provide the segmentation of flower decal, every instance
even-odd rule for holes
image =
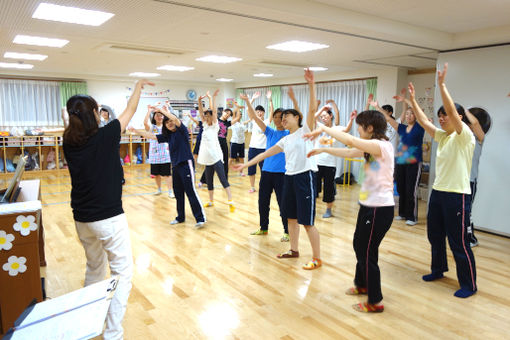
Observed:
[[[26,261],[26,257],[22,257],[10,256],[7,263],[3,264],[2,268],[4,271],[8,271],[9,275],[12,276],[16,276],[20,273],[26,272],[27,266],[25,265]]]
[[[13,229],[20,232],[22,236],[26,236],[30,234],[31,231],[33,231],[37,230],[37,225],[35,222],[35,217],[30,215],[31,216],[26,216],[20,215],[16,218],[16,223],[13,225]]]
[[[1,230],[0,231],[0,250],[10,250],[12,247],[12,242],[15,238],[14,235],[10,234],[7,234],[5,231]]]

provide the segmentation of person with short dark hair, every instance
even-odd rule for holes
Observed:
[[[425,130],[438,144],[436,159],[436,174],[428,204],[427,227],[427,233],[431,248],[431,274],[423,275],[422,280],[429,282],[444,278],[444,272],[448,271],[445,239],[448,238],[449,244],[454,256],[460,288],[453,295],[460,298],[467,298],[477,292],[475,259],[469,243],[467,232],[471,207],[471,192],[469,179],[475,145],[475,138],[469,127],[464,122],[466,116],[463,107],[453,101],[446,87],[445,78],[448,67],[446,62],[443,71],[438,70],[437,82],[442,98],[443,104],[438,111],[439,121],[441,128],[434,126],[427,118],[417,103],[413,83],[409,84],[410,99],[418,122]]]
[[[85,95],[73,95],[66,103],[69,120],[63,136],[63,147],[71,178],[71,204],[78,236],[84,248],[87,260],[87,266],[85,278],[85,286],[104,280],[107,272],[106,264],[109,264],[111,275],[119,275],[119,281],[108,311],[105,330],[103,335],[104,339],[121,339],[123,335],[122,321],[126,308],[132,284],[133,262],[127,221],[122,205],[122,167],[119,161],[121,132],[124,131],[135,112],[139,101],[141,91],[145,85],[155,85],[145,80],[138,81],[123,113],[104,127],[98,127],[100,120],[97,103],[92,97]]]

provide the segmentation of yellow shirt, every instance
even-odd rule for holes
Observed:
[[[449,135],[443,129],[437,129],[435,134],[434,139],[439,144],[437,149],[435,166],[436,174],[433,186],[433,189],[440,191],[451,192],[463,194],[470,194],[470,172],[472,163],[472,159],[475,145],[475,137],[467,125],[462,122],[462,130],[459,135],[455,131]]]

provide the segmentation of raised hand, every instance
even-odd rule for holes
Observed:
[[[414,86],[411,81],[408,86],[408,90],[410,95],[410,99],[413,100],[415,99],[415,90]]]
[[[369,104],[372,100],[373,101],[374,96],[371,92],[368,96],[367,101]]]
[[[320,136],[323,131],[321,127],[320,127],[316,129],[315,130],[310,132],[303,135],[303,139],[312,141],[316,139],[319,135]]]
[[[258,91],[254,93],[252,97],[252,100],[254,100],[260,97],[261,93],[260,95],[260,91],[259,93]]]
[[[294,98],[295,98],[295,96],[292,86],[289,86],[288,89],[288,93],[289,97]]]
[[[350,119],[352,120],[356,119],[358,113],[357,110],[353,110],[350,115]]]
[[[445,63],[444,66],[443,71],[439,70],[437,72],[437,76],[438,84],[444,84],[445,79],[447,72],[448,67],[448,63]]]
[[[405,101],[405,96],[401,96],[398,95],[391,97],[397,101],[395,102],[401,102]]]
[[[234,164],[230,167],[235,171],[241,171],[246,167],[245,164],[241,164],[237,163],[239,164]]]
[[[220,90],[218,89],[217,88],[213,94],[213,97],[216,97],[219,93]]]
[[[372,107],[378,107],[378,101],[373,101],[373,100],[369,102]]]
[[[207,95],[201,95],[200,97],[199,95],[198,101],[201,101],[207,97]]]
[[[405,98],[407,93],[407,89],[406,88],[402,88],[400,92],[401,96]]]
[[[323,152],[321,149],[315,149],[311,150],[309,153],[308,151],[307,158],[311,157],[315,155],[317,155]]]
[[[269,100],[271,100],[272,95],[272,91],[270,90],[268,90],[266,94],[266,98]]]
[[[243,101],[248,101],[250,100],[247,94],[243,93],[242,93],[240,94],[239,95],[240,99],[245,100]]]
[[[136,131],[134,127],[130,126],[128,127],[128,131],[129,131],[133,133],[137,132]]]
[[[330,104],[335,105],[336,104],[334,100],[332,99],[328,99],[326,102],[326,104]]]
[[[304,77],[308,84],[314,83],[314,75],[312,71],[310,71],[307,67],[304,72]]]
[[[155,86],[155,83],[152,82],[146,79],[142,79],[137,82],[136,86],[138,86],[142,89],[143,89],[145,85]]]

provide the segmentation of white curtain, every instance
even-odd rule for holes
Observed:
[[[13,127],[33,128],[40,127],[52,127],[61,125],[60,112],[60,91],[58,82],[26,80],[20,80],[0,79],[0,126],[3,129],[9,129]]]

